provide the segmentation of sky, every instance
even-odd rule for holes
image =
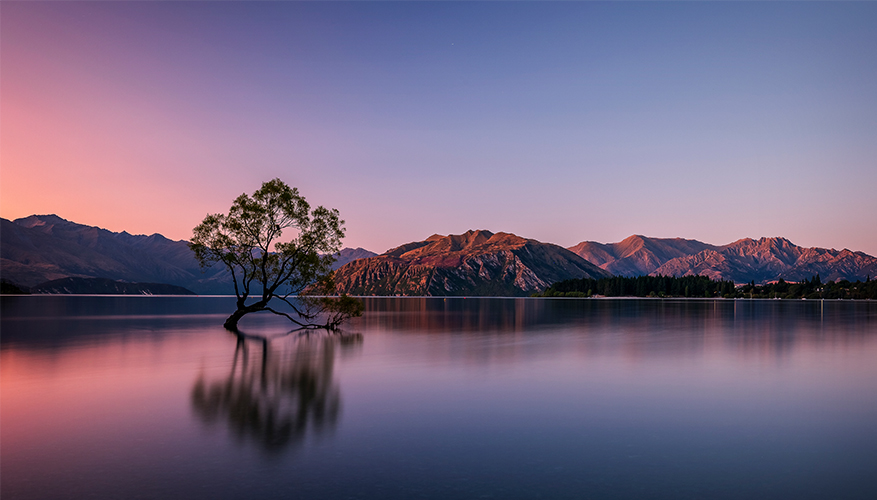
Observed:
[[[783,236],[800,245],[877,252],[877,3],[745,2],[379,2],[4,2],[0,6],[0,216],[9,219],[51,212],[71,221],[136,234],[159,234],[185,240],[206,214],[226,212],[234,198],[276,177],[297,188],[311,204],[339,209],[348,232],[343,244],[379,252],[435,234],[458,234],[473,228],[507,232],[569,247],[581,241],[617,242],[632,234],[690,238],[721,245],[744,237]]]

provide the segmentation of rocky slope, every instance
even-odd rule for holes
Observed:
[[[614,275],[629,276],[646,275],[653,272],[662,265],[675,258],[688,256],[709,249],[717,249],[718,247],[695,240],[676,238],[671,239],[651,238],[639,235],[633,235],[620,242],[605,244],[589,241],[584,241],[568,249]]]
[[[337,270],[335,279],[339,292],[355,295],[390,295],[433,296],[475,295],[520,296],[543,290],[552,283],[564,279],[586,277],[599,278],[610,274],[564,248],[505,233],[493,233],[484,230],[470,231],[460,235],[434,235],[423,241],[408,243],[377,256],[352,262]]]
[[[638,276],[643,274],[677,276],[700,274],[716,279],[732,280],[739,283],[752,281],[763,283],[783,278],[788,281],[799,281],[817,274],[825,281],[838,279],[861,280],[877,276],[877,259],[864,253],[845,250],[800,247],[783,238],[742,239],[726,245],[716,246],[694,240],[649,238],[644,236],[634,235],[618,243],[604,244],[586,241],[569,249],[613,274],[628,276]]]
[[[714,250],[710,249],[692,255],[669,260],[652,273],[677,276],[697,274],[739,282],[753,281],[760,283],[781,279],[788,281],[800,281],[818,274],[823,281],[846,279],[853,281],[858,279],[863,281],[869,277],[877,277],[877,258],[860,252],[819,248],[807,248],[798,246],[784,238],[742,239]]]

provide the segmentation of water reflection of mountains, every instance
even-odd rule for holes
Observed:
[[[334,363],[337,349],[349,350],[362,344],[362,335],[326,335],[314,334],[309,336],[281,338],[272,341],[249,339],[242,335],[238,336],[229,374],[214,379],[202,372],[196,380],[191,393],[191,402],[194,413],[206,426],[225,425],[237,439],[255,443],[266,452],[273,454],[301,444],[309,435],[318,436],[333,430],[339,419],[341,408],[340,390],[333,378]]]
[[[467,333],[490,334],[560,329],[589,333],[604,333],[608,332],[655,335],[668,332],[698,336],[706,332],[719,333],[744,342],[748,338],[772,339],[781,344],[815,336],[817,340],[831,341],[846,337],[877,333],[877,302],[863,301],[818,301],[655,299],[583,299],[403,298],[366,298],[366,315],[360,320],[364,330],[378,329],[413,331],[429,333]]]

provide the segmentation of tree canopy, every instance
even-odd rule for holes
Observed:
[[[236,331],[238,322],[244,315],[254,312],[265,311],[284,316],[300,327],[334,329],[351,316],[361,316],[362,302],[347,296],[333,297],[334,289],[331,266],[344,238],[344,223],[337,210],[320,207],[312,209],[296,188],[291,188],[279,179],[264,182],[252,195],[242,194],[234,200],[228,214],[209,214],[193,231],[193,238],[189,245],[203,268],[221,263],[231,272],[238,308],[225,322],[225,328]],[[285,303],[294,313],[285,312],[270,306],[272,299]],[[281,239],[285,232],[294,232],[295,236],[285,241]]]
[[[641,297],[690,297],[820,299],[877,299],[877,282],[868,278],[865,282],[842,280],[823,283],[818,275],[799,282],[790,282],[780,279],[776,282],[758,285],[753,282],[739,286],[730,281],[712,280],[706,276],[646,276],[628,277],[618,276],[594,280],[589,278],[564,280],[553,284],[538,296],[549,297],[589,297],[595,295],[610,297],[628,296]]]

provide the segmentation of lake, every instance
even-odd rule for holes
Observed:
[[[3,296],[0,343],[0,495],[4,500],[68,498],[291,498],[301,499],[598,498],[877,498],[877,303],[865,301],[393,298],[367,298],[365,315],[350,322],[343,334],[289,332],[282,317],[249,316],[240,325],[251,338],[235,337],[220,326],[234,305],[229,297],[171,297]]]

